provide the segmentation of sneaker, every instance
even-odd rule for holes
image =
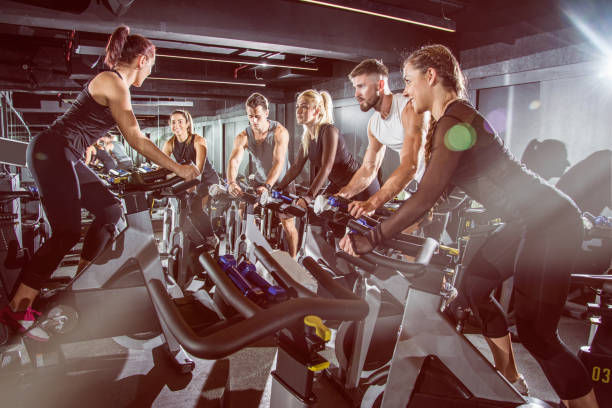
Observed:
[[[516,390],[521,394],[528,397],[529,393],[528,386],[524,377],[522,374],[519,374],[518,379],[515,381],[511,383]]]
[[[41,313],[29,307],[24,311],[14,312],[7,304],[0,312],[0,321],[18,332],[36,341],[45,342],[49,340],[49,334],[44,330],[36,325],[36,318],[41,315]]]

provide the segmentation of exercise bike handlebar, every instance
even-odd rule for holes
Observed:
[[[239,350],[258,340],[292,325],[302,322],[304,317],[308,315],[317,315],[323,319],[336,320],[361,320],[368,314],[368,307],[366,302],[360,299],[330,299],[313,297],[303,298],[295,298],[267,309],[262,309],[255,305],[247,304],[247,308],[252,314],[247,318],[225,326],[218,330],[204,336],[197,335],[185,321],[167,292],[162,282],[157,279],[151,279],[147,284],[153,301],[161,317],[181,345],[191,354],[199,358],[214,359],[222,358]],[[218,267],[207,269],[211,278],[224,298],[231,306],[239,307],[244,297],[233,285],[228,277]],[[205,253],[198,258],[203,265],[212,265],[214,261],[209,254]]]
[[[161,179],[165,179],[168,175],[172,173],[170,170],[164,168],[160,168],[149,172],[134,172],[142,183],[150,183]]]
[[[173,186],[171,189],[171,193],[174,195],[179,195],[185,192],[191,188],[201,183],[200,179],[196,178],[191,180],[182,182]]]
[[[169,179],[157,181],[149,183],[139,184],[138,182],[134,183],[129,183],[125,185],[125,191],[129,192],[132,191],[152,191],[161,189],[173,186],[179,183],[183,180],[180,176],[174,176]]]
[[[379,266],[398,271],[408,278],[419,276],[426,272],[427,267],[438,247],[438,242],[431,238],[426,238],[423,244],[417,254],[414,262],[409,262],[396,259],[375,253],[370,253],[362,255],[358,258],[342,252],[338,252],[337,255],[361,268],[371,272]]]
[[[334,296],[339,299],[359,300],[361,298],[343,286],[338,284],[336,280],[332,278],[331,274],[323,269],[312,257],[309,256],[303,259],[303,265],[315,278],[326,289]]]
[[[277,281],[286,289],[291,288],[295,289],[299,296],[306,297],[316,297],[316,294],[294,280],[274,258],[261,246],[255,243],[253,252],[255,256]]]

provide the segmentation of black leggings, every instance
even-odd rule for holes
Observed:
[[[66,140],[59,135],[46,131],[35,137],[30,143],[27,150],[27,165],[38,187],[44,209],[51,228],[51,236],[33,255],[32,259],[23,269],[21,282],[32,288],[40,289],[53,273],[63,258],[80,239],[81,231],[81,207],[86,209],[96,217],[86,234],[81,255],[83,259],[91,261],[98,255],[113,236],[116,224],[120,219],[122,211],[118,201],[112,193],[105,187],[92,170],[88,168],[69,148]]]
[[[508,331],[505,315],[499,304],[491,296],[491,292],[506,279],[514,274],[514,306],[517,330],[523,344],[539,363],[551,385],[562,399],[575,399],[588,393],[592,387],[587,371],[581,362],[563,343],[557,333],[557,326],[563,310],[577,253],[582,241],[582,224],[577,214],[558,219],[558,224],[548,227],[541,225],[537,228],[522,229],[512,225],[508,225],[495,232],[475,255],[468,267],[462,286],[475,315],[480,322],[485,336],[495,338],[506,336]]]

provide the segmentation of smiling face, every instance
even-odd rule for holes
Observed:
[[[188,129],[187,131],[189,125],[188,121],[185,116],[179,113],[176,113],[171,115],[170,119],[170,123],[171,129],[174,135],[181,141],[185,140],[188,136]]]
[[[318,114],[318,110],[315,106],[314,100],[313,99],[302,96],[297,99],[296,105],[296,120],[299,125],[311,125],[315,124]]]
[[[415,112],[421,114],[431,109],[432,99],[431,87],[427,79],[427,76],[420,70],[415,69],[408,61],[404,66],[403,71],[403,79],[405,83],[405,87],[403,91],[403,95],[411,99],[412,106]]]
[[[377,75],[362,74],[351,78],[351,81],[355,89],[355,98],[359,104],[360,108],[363,112],[366,112],[379,103],[380,98],[379,85],[380,81]]]

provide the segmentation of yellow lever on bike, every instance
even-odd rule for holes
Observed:
[[[307,326],[315,328],[316,332],[316,335],[325,341],[329,341],[331,338],[331,330],[325,326],[321,319],[317,316],[313,315],[309,315],[304,317],[304,322]]]

